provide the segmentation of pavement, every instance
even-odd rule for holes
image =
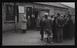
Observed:
[[[13,46],[17,45],[15,46],[19,45],[17,46],[22,45],[28,45],[26,46],[31,45],[75,45],[74,42],[75,42],[74,39],[69,40],[65,40],[61,43],[54,43],[48,44],[45,42],[40,40],[41,36],[40,38],[40,31],[36,31],[31,30],[29,31],[25,32],[27,33],[21,33],[21,31],[15,32],[16,31],[11,32],[7,32],[2,34],[2,45],[4,46],[8,46],[12,45],[10,46],[15,45]]]

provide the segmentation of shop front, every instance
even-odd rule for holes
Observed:
[[[40,27],[39,23],[40,23],[41,16],[44,16],[44,13],[48,13],[49,16],[54,15],[56,15],[58,13],[65,14],[67,10],[67,9],[59,7],[51,6],[39,4],[31,3],[4,3],[3,8],[4,12],[3,13],[3,30],[4,28],[7,29],[5,28],[7,24],[8,25],[11,24],[12,25],[15,30],[16,28],[19,29],[21,28],[21,23],[24,15],[25,17],[26,15],[27,23],[27,29],[35,29]],[[8,27],[11,28],[12,28],[12,27]],[[5,8],[5,9],[4,10],[4,8]],[[16,26],[16,27],[15,28],[15,26]]]

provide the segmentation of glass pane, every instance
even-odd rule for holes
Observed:
[[[9,21],[14,21],[15,20],[14,11],[14,6],[10,5],[7,5],[6,16],[6,20]]]

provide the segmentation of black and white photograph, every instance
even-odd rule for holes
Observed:
[[[74,35],[75,31],[75,2],[2,2],[2,46],[10,46],[17,45],[15,46],[19,45],[23,45],[25,46],[32,45],[30,46],[35,45],[52,45],[50,46],[55,45],[75,45],[75,33]]]

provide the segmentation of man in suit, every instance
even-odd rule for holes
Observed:
[[[41,40],[43,40],[44,36],[44,30],[45,22],[44,21],[45,19],[43,15],[40,21],[40,28]]]
[[[61,16],[60,15],[59,13],[55,16],[54,17],[53,24],[52,28],[53,26],[52,30],[53,34],[53,41],[56,42],[57,40],[57,31],[56,27],[57,29],[56,22],[57,17]]]
[[[52,39],[51,41],[52,36],[51,38],[52,35],[53,37],[52,28],[53,23],[51,19],[48,15],[45,15],[45,25],[44,29],[45,27],[45,32],[47,35],[47,43],[51,43]],[[48,17],[49,17],[49,18],[48,19]]]
[[[57,42],[62,42],[63,40],[63,28],[65,24],[65,22],[63,16],[61,16],[59,15],[56,20],[56,25],[57,37]]]

